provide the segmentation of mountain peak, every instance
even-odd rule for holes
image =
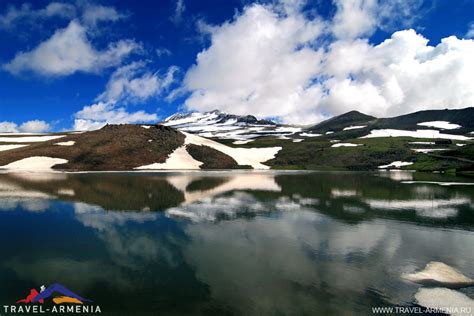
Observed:
[[[371,120],[376,119],[376,117],[369,115],[363,113],[356,110],[351,110],[353,111],[350,111],[334,117],[332,118],[342,118],[361,119],[366,119]]]
[[[330,131],[339,131],[351,126],[355,126],[357,125],[362,126],[367,124],[372,121],[376,120],[376,117],[371,116],[360,112],[355,110],[353,110],[334,117],[313,126],[309,129],[314,132],[323,133]]]
[[[162,124],[169,126],[191,133],[195,133],[205,137],[213,137],[227,139],[242,140],[246,140],[269,135],[277,136],[289,135],[301,130],[301,128],[282,126],[270,120],[264,119],[259,119],[253,115],[242,115],[230,114],[217,110],[201,112],[177,113],[165,119]]]

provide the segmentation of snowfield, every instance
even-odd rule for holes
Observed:
[[[238,145],[246,144],[253,141],[252,139],[248,140],[242,140],[234,141],[233,144]]]
[[[380,129],[378,130],[372,130],[369,135],[364,136],[360,138],[369,138],[392,137],[410,137],[417,138],[440,139],[465,140],[469,140],[473,138],[470,138],[465,136],[459,135],[445,134],[441,133],[437,130],[420,130],[414,131],[391,129]]]
[[[413,164],[413,162],[406,162],[400,161],[396,161],[389,164],[380,166],[377,168],[381,169],[392,168],[390,167],[399,168],[404,166],[408,166]]]
[[[409,142],[409,144],[418,145],[435,145],[435,142]]]
[[[5,151],[14,149],[24,147],[29,145],[0,145],[0,151]]]
[[[317,137],[322,136],[322,134],[318,134],[306,133],[300,133],[299,136],[306,137]]]
[[[457,124],[453,124],[449,122],[445,121],[431,121],[427,122],[419,123],[417,125],[421,126],[437,128],[442,129],[446,129],[448,130],[461,128],[462,126]]]
[[[16,170],[25,171],[42,171],[51,170],[54,165],[67,163],[69,161],[64,159],[47,157],[41,156],[34,156],[19,160],[3,166],[0,166],[0,169]]]
[[[75,141],[68,141],[64,142],[60,142],[54,144],[56,145],[63,146],[73,146],[75,143]]]
[[[196,160],[188,153],[186,149],[186,145],[183,145],[175,150],[168,158],[165,163],[156,163],[148,165],[141,166],[134,169],[140,170],[143,169],[172,169],[170,170],[179,169],[198,169],[203,163]]]
[[[177,129],[181,131],[189,132],[203,137],[238,140],[243,141],[257,138],[263,136],[289,136],[302,131],[302,127],[291,126],[287,126],[258,122],[248,122],[242,121],[244,116],[239,117],[241,120],[239,121],[237,116],[229,115],[225,113],[216,111],[202,113],[198,112],[183,114],[176,114],[165,119],[163,124]]]
[[[240,165],[249,165],[255,169],[269,169],[269,166],[262,164],[264,162],[274,158],[277,153],[283,148],[281,147],[259,148],[233,148],[205,138],[193,134],[183,133],[186,136],[184,145],[175,150],[170,156],[165,163],[157,163],[138,167],[134,169],[199,169],[199,166],[203,163],[194,159],[186,150],[186,145],[190,144],[207,146],[217,150],[231,157]]]
[[[358,129],[364,128],[367,126],[365,125],[361,125],[359,126],[352,126],[346,127],[342,130],[344,131]]]
[[[355,147],[362,146],[362,144],[345,143],[337,143],[330,146],[334,148],[343,147]]]
[[[450,149],[448,148],[422,148],[420,149],[413,149],[413,151],[420,153],[427,153],[439,151],[445,151]]]
[[[0,137],[0,142],[13,143],[24,143],[37,142],[41,142],[62,138],[66,136],[67,135],[60,135],[56,136],[33,136],[13,137]]]

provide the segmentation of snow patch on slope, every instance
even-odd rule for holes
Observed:
[[[347,143],[337,143],[330,146],[334,148],[343,147],[355,147],[362,146],[361,144]]]
[[[61,146],[73,146],[75,143],[75,141],[68,141],[64,142],[60,142],[54,144],[56,145]]]
[[[0,142],[13,143],[21,143],[38,142],[42,142],[56,139],[65,137],[67,135],[61,135],[57,136],[33,136],[13,137],[0,137]]]
[[[238,145],[246,144],[253,141],[254,140],[251,139],[247,140],[242,140],[234,141],[233,144]]]
[[[259,120],[251,116],[243,116],[231,115],[217,111],[203,113],[197,112],[185,114],[176,114],[167,118],[162,124],[175,128],[181,131],[192,133],[204,137],[211,138],[230,139],[239,141],[243,141],[265,136],[289,136],[302,131],[301,127],[278,125],[272,122],[263,120]]]
[[[277,153],[282,149],[281,147],[259,148],[233,148],[205,138],[199,136],[186,133],[182,133],[186,136],[184,145],[175,150],[170,156],[165,163],[157,163],[138,167],[134,169],[198,169],[203,164],[195,159],[186,151],[186,145],[190,144],[207,146],[217,150],[231,157],[240,165],[249,165],[255,169],[269,169],[269,167],[261,163],[274,158]]]
[[[359,126],[352,126],[346,127],[342,130],[344,131],[358,129],[364,128],[367,126],[365,125],[361,125]]]
[[[427,122],[424,122],[416,124],[420,126],[421,126],[437,128],[442,129],[448,129],[448,130],[461,128],[461,125],[455,124],[453,124],[447,121],[431,121]]]
[[[445,151],[450,149],[448,148],[421,148],[419,149],[411,149],[414,151],[420,153],[427,153],[439,151]]]
[[[30,171],[40,171],[51,170],[53,166],[59,164],[63,164],[68,162],[68,160],[64,159],[47,157],[43,156],[34,156],[19,160],[3,166],[0,166],[1,169],[15,170]]]
[[[300,133],[299,135],[303,137],[318,137],[323,135],[321,134],[305,133],[304,133]]]
[[[5,151],[14,149],[24,147],[29,145],[0,145],[0,151]]]
[[[377,130],[372,130],[369,134],[360,138],[369,138],[392,137],[409,137],[418,138],[439,139],[465,140],[473,139],[468,137],[460,135],[445,134],[441,133],[437,130],[420,130],[414,131],[391,129],[381,129]]]
[[[281,147],[255,148],[233,148],[208,139],[195,135],[184,133],[186,137],[185,144],[204,145],[210,147],[219,151],[231,157],[240,165],[249,165],[256,169],[269,169],[269,167],[262,164],[264,162],[274,158],[277,153],[283,148]]]
[[[143,169],[168,169],[172,170],[179,169],[199,169],[203,163],[194,159],[186,150],[186,145],[177,148],[168,158],[165,163],[157,163],[141,166],[134,169],[140,170]]]
[[[413,164],[413,162],[406,162],[400,161],[396,161],[386,165],[382,165],[377,168],[382,169],[384,169],[393,167],[395,168],[399,168],[404,166],[408,166]]]

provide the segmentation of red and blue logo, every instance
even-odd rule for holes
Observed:
[[[77,294],[73,292],[64,286],[60,284],[56,283],[47,287],[41,286],[39,291],[35,289],[31,289],[29,294],[26,298],[18,300],[16,303],[19,304],[23,303],[25,304],[34,303],[38,303],[43,304],[47,299],[51,299],[54,304],[61,304],[65,303],[74,304],[82,304],[85,302],[92,302],[91,300],[84,298]]]

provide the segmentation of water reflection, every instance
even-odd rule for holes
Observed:
[[[0,175],[0,274],[1,283],[11,285],[0,289],[0,303],[8,304],[16,300],[29,287],[60,282],[101,303],[110,314],[117,315],[119,310],[137,314],[155,313],[184,314],[243,314],[247,315],[280,314],[367,314],[373,305],[411,304],[419,286],[400,279],[401,273],[415,271],[430,261],[442,261],[472,276],[473,202],[474,194],[470,186],[444,186],[422,183],[405,184],[400,181],[469,182],[469,179],[408,173],[280,173],[230,172],[226,173],[106,174]]]

